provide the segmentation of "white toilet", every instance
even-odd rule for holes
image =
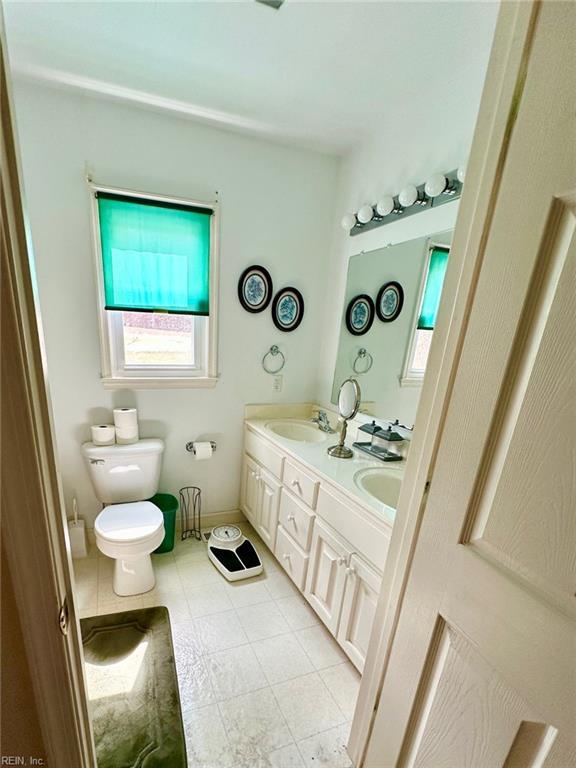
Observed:
[[[150,554],[160,545],[164,537],[163,513],[152,502],[143,500],[151,497],[157,492],[164,444],[160,439],[143,439],[133,444],[125,445],[97,446],[92,443],[84,443],[81,448],[97,498],[106,505],[96,518],[95,525],[96,544],[102,553],[116,560],[112,587],[119,596],[129,596],[149,591],[154,587],[155,581]]]

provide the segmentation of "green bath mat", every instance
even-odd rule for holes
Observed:
[[[155,607],[82,619],[81,627],[88,692],[97,756],[98,768],[187,768],[186,752],[168,611],[165,607]]]

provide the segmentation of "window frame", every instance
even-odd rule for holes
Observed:
[[[218,225],[219,212],[217,202],[210,203],[179,197],[148,193],[122,188],[105,186],[89,182],[92,215],[93,247],[97,297],[101,363],[101,381],[106,389],[129,388],[181,388],[214,387],[218,380],[217,350],[218,328],[219,260]],[[209,315],[205,317],[195,316],[194,331],[195,349],[201,349],[202,365],[196,366],[167,365],[151,366],[125,365],[121,311],[105,310],[104,280],[97,195],[98,191],[160,202],[174,203],[208,209],[212,211],[210,226],[210,254]]]
[[[406,351],[402,372],[399,378],[400,385],[404,387],[411,387],[422,386],[426,370],[422,371],[412,368],[417,339],[418,323],[421,310],[424,293],[428,277],[432,252],[434,248],[439,248],[450,251],[451,247],[450,243],[445,243],[437,242],[432,239],[428,239],[425,247],[426,255],[426,261],[425,268],[422,273],[417,299],[411,324],[411,329],[409,341]]]

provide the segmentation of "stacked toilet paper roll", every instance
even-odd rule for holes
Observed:
[[[113,412],[115,431],[115,439],[118,444],[129,444],[137,442],[139,438],[137,411],[135,408],[116,408]]]
[[[103,424],[99,425],[94,425],[91,427],[92,443],[95,445],[101,446],[114,445],[116,437],[114,425],[108,424]]]

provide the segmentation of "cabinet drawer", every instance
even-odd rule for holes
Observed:
[[[268,443],[250,431],[246,429],[245,438],[245,451],[254,459],[267,469],[278,479],[282,480],[282,472],[284,457],[281,453]]]
[[[280,563],[294,582],[298,589],[303,590],[305,581],[308,562],[308,557],[287,533],[280,524],[277,530],[275,553]]]
[[[306,552],[309,550],[313,524],[315,515],[287,489],[283,488],[281,493],[279,517],[279,521],[283,527],[290,535]]]
[[[318,490],[320,485],[320,481],[309,475],[289,460],[286,459],[284,467],[284,483],[296,497],[305,502],[311,509],[315,509],[318,495]]]

